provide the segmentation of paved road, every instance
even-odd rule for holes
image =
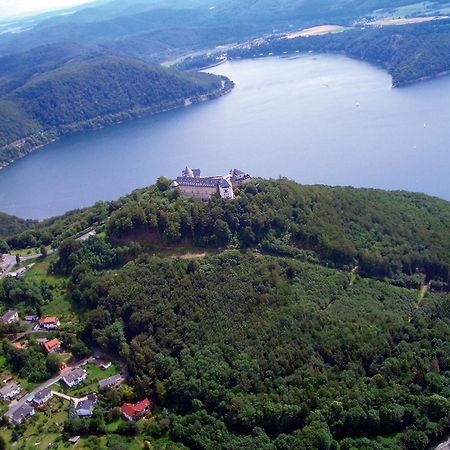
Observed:
[[[4,254],[0,256],[0,278],[2,278],[12,271],[13,268],[16,264],[16,256],[11,254]],[[82,242],[87,240],[96,234],[95,229],[91,229],[85,233],[77,238],[75,240]],[[23,256],[20,258],[21,262],[39,258],[39,257],[43,256],[40,252],[35,254]],[[58,249],[49,249],[47,255],[55,253]]]
[[[28,398],[43,389],[51,386],[56,383],[71,369],[80,367],[93,360],[95,357],[100,358],[108,359],[117,364],[121,367],[123,379],[127,379],[129,374],[128,368],[126,362],[121,358],[107,353],[98,348],[92,348],[93,356],[81,360],[68,365],[66,369],[62,373],[51,378],[40,385],[30,392],[24,395],[21,399],[10,404],[8,411],[3,415],[7,418],[13,414],[19,407],[25,404]]]
[[[68,365],[66,369],[60,374],[53,377],[40,385],[34,389],[30,392],[25,394],[22,398],[17,401],[13,401],[10,405],[8,411],[3,415],[7,418],[11,416],[16,410],[27,402],[27,398],[35,394],[41,390],[49,387],[58,382],[69,370],[82,366],[88,362],[90,358],[84,358],[84,359]]]

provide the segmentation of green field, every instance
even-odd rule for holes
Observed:
[[[48,273],[49,265],[57,259],[57,254],[53,254],[43,259],[38,260],[32,268],[26,273],[25,278],[31,281],[44,281],[53,287],[53,300],[43,306],[43,311],[45,315],[56,316],[60,318],[62,322],[65,321],[76,321],[77,317],[67,296],[66,285],[67,279],[64,277],[52,275]]]

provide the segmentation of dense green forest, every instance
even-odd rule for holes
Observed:
[[[159,0],[143,2],[139,0],[126,1],[114,0],[102,5],[92,5],[73,14],[53,17],[19,33],[8,33],[0,36],[0,55],[16,53],[18,49],[27,50],[40,45],[62,42],[74,42],[78,44],[99,44],[106,48],[124,52],[129,56],[141,57],[155,61],[169,60],[184,53],[213,47],[219,44],[238,42],[256,36],[278,30],[328,23],[337,23],[349,25],[359,17],[369,17],[374,10],[395,8],[413,3],[409,0],[342,0],[338,2],[334,0],[252,0],[244,2],[236,0],[223,0],[219,3],[208,0]],[[446,0],[429,2],[427,10],[432,11],[438,9]]]
[[[174,245],[186,242],[199,246],[215,248],[230,245],[243,249],[256,247],[269,253],[290,256],[314,262],[320,261],[336,267],[348,268],[357,265],[363,275],[379,277],[412,276],[418,271],[424,272],[430,279],[438,280],[445,285],[449,283],[450,245],[450,205],[447,201],[421,194],[341,187],[303,186],[285,179],[274,181],[259,180],[246,186],[235,201],[229,202],[214,197],[210,203],[197,202],[177,196],[179,192],[168,190],[169,181],[161,177],[156,186],[135,191],[131,195],[109,203],[101,202],[90,208],[74,212],[36,224],[19,235],[10,238],[7,243],[14,248],[54,244],[55,248],[65,239],[78,233],[94,224],[102,223],[109,217],[105,225],[108,237],[119,242],[132,238],[145,242],[157,242]]]
[[[309,51],[337,53],[343,53],[351,57],[383,65],[388,71],[392,77],[394,86],[400,86],[448,72],[450,68],[450,20],[440,20],[421,24],[394,26],[379,28],[370,27],[351,29],[344,32],[318,36],[303,37],[294,39],[277,39],[269,40],[263,44],[249,49],[237,49],[229,52],[229,57],[253,57],[261,53],[283,54],[285,52],[305,52]]]
[[[57,68],[49,67],[56,62],[43,53],[43,58],[35,58],[39,74],[20,70],[17,58],[9,58],[12,74],[6,69],[0,72],[3,76],[3,88],[6,92],[0,99],[0,164],[9,162],[35,148],[65,134],[112,124],[147,114],[152,114],[184,105],[184,100],[190,98],[194,103],[204,97],[211,97],[219,95],[231,87],[231,82],[223,78],[206,74],[187,74],[126,58],[98,55],[84,55],[66,62],[66,56],[61,57]],[[8,92],[8,81],[17,82],[17,71],[25,80],[24,84]]]
[[[144,434],[165,441],[154,448],[229,449],[424,450],[450,432],[450,301],[449,292],[450,232],[450,202],[420,194],[322,186],[303,186],[287,180],[255,180],[243,188],[232,202],[215,197],[207,203],[184,198],[168,188],[170,180],[159,178],[156,185],[136,191],[126,197],[30,225],[24,232],[7,240],[13,249],[52,243],[59,250],[48,265],[50,274],[63,282],[81,325],[68,342],[77,354],[84,355],[94,345],[123,357],[128,362],[133,389],[127,395],[135,400],[148,395],[154,402],[153,421]],[[0,283],[0,302],[10,309],[24,304],[38,313],[54,294],[46,280],[9,279]],[[64,431],[83,435],[107,433],[102,415],[85,422],[67,420]],[[31,380],[52,372],[52,363],[31,349],[28,355],[35,364],[36,371],[22,361],[21,373]],[[73,238],[93,226],[102,234],[81,243]],[[144,432],[139,426],[118,430],[125,435]],[[5,351],[12,364],[18,364],[9,346]],[[176,258],[187,250],[194,258]]]
[[[351,285],[349,274],[284,258],[257,258],[231,252],[202,261],[175,261],[145,256],[113,273],[93,275],[80,268],[73,273],[73,300],[87,310],[83,338],[128,358],[136,392],[152,396],[157,403],[170,409],[170,424],[164,423],[172,439],[194,449],[349,449],[422,449],[449,430],[449,349],[450,323],[448,295],[428,295],[425,306],[414,314],[418,292],[360,278]]]

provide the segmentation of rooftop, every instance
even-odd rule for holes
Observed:
[[[0,389],[0,395],[6,395],[18,389],[19,389],[19,387],[17,383],[13,382],[8,382],[4,387]]]
[[[112,386],[118,383],[122,380],[122,376],[119,374],[115,375],[114,375],[107,378],[99,381],[99,385],[100,389],[106,388],[107,387]]]
[[[1,317],[2,321],[7,322],[13,319],[17,314],[17,312],[12,310],[7,310]]]
[[[13,413],[11,417],[13,421],[19,421],[23,418],[29,417],[30,415],[34,413],[34,408],[27,404],[25,404],[20,407]]]
[[[72,383],[82,377],[85,376],[85,372],[83,369],[79,368],[74,368],[68,373],[63,376],[62,379],[68,383]]]
[[[45,388],[35,394],[33,398],[34,401],[39,402],[46,399],[51,393],[51,391],[49,388]]]

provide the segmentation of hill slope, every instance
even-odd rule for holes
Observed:
[[[61,59],[42,60],[38,66],[38,73],[29,79],[27,72],[17,69],[12,75],[4,74],[3,81],[9,77],[13,78],[18,71],[24,76],[24,84],[5,94],[0,100],[0,164],[4,164],[64,134],[114,123],[146,114],[151,114],[184,105],[185,98],[195,102],[207,97],[220,95],[230,87],[230,83],[223,83],[222,78],[205,74],[185,74],[132,59],[98,54],[84,54],[66,62],[67,54],[63,53]],[[48,70],[48,64],[59,66]]]
[[[282,179],[276,181],[254,180],[232,202],[213,197],[208,203],[181,198],[167,187],[171,180],[160,178],[155,186],[135,191],[129,196],[32,225],[26,233],[7,241],[13,246],[56,241],[60,251],[38,262],[23,279],[0,281],[0,302],[6,308],[35,311],[61,304],[61,296],[72,302],[71,323],[64,323],[64,338],[71,351],[89,351],[78,339],[124,358],[129,368],[128,386],[101,393],[93,418],[68,419],[64,423],[65,433],[82,435],[82,444],[94,433],[97,439],[124,443],[123,449],[147,440],[162,450],[187,447],[196,449],[331,450],[423,450],[450,431],[450,293],[450,202],[418,194],[320,186],[304,186]],[[116,407],[125,401],[138,401],[146,396],[153,401],[151,420],[141,420],[138,426],[117,426]],[[101,234],[81,242],[74,239],[78,232],[94,226]],[[31,360],[29,351],[20,350],[20,362]],[[23,374],[19,363],[10,370]],[[49,288],[49,284],[61,283],[61,289]],[[19,445],[27,436],[19,435]]]

